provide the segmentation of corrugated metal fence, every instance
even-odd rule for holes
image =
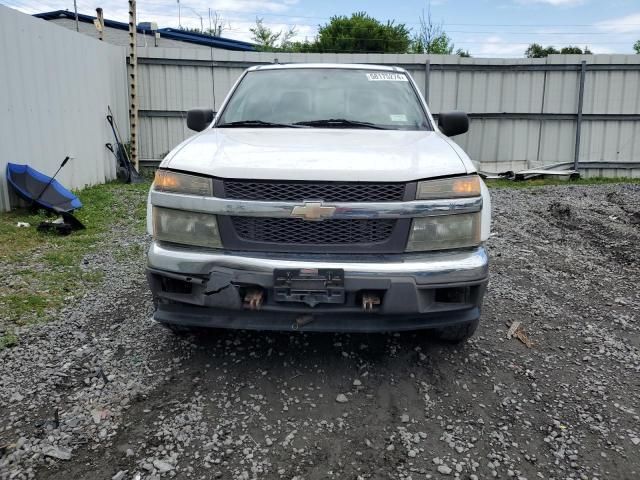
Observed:
[[[128,103],[125,52],[124,48],[110,45],[0,5],[0,77],[2,81],[0,91],[0,211],[9,209],[9,193],[4,175],[6,163],[26,163],[46,174],[52,175],[66,155],[74,156],[57,177],[66,186],[73,188],[100,183],[115,177],[115,160],[104,144],[114,140],[106,120],[107,106],[111,106],[124,138],[128,137]]]
[[[272,63],[276,57],[279,62],[364,63],[398,65],[408,69],[427,98],[433,113],[451,110],[467,111],[472,119],[470,133],[456,137],[456,141],[487,171],[513,170],[574,161],[577,136],[576,125],[580,122],[579,161],[603,168],[591,170],[592,175],[640,175],[640,167],[631,169],[633,163],[640,162],[640,55],[554,56],[544,59],[471,59],[452,56],[357,54],[293,54],[157,48],[139,48],[139,90],[141,126],[140,158],[148,165],[154,165],[174,146],[192,133],[184,125],[186,110],[195,107],[219,107],[233,84],[244,69],[252,65]],[[579,113],[581,77],[583,82],[583,107]],[[597,162],[616,162],[602,166]]]

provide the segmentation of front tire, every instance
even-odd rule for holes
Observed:
[[[183,336],[190,334],[194,332],[195,328],[181,325],[168,323],[158,322],[164,328],[171,331],[174,335]],[[176,303],[169,300],[161,298],[154,295],[153,300],[154,311],[157,310],[160,303],[167,304]]]
[[[435,334],[439,341],[454,344],[463,343],[473,336],[479,324],[479,319],[472,321],[459,324],[448,327],[439,328],[435,330]]]
[[[194,327],[190,327],[174,324],[164,323],[160,323],[163,327],[171,331],[174,335],[181,336],[190,335],[188,334],[194,333]]]

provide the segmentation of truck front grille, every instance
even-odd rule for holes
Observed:
[[[389,254],[404,252],[412,219],[395,219],[328,219],[317,222],[304,220],[300,218],[278,218],[218,215],[218,226],[223,246],[229,250],[266,252],[366,254],[376,253]],[[404,202],[415,199],[416,182],[369,182],[293,181],[216,178],[214,182],[214,193],[216,197],[238,200],[301,203],[305,201],[321,201],[327,203],[343,203]]]
[[[405,195],[406,183],[367,183],[345,182],[291,182],[240,180],[224,180],[224,194],[226,198],[261,201],[290,201],[321,200],[325,202],[380,202],[403,201]]]
[[[237,235],[244,241],[291,245],[327,245],[374,244],[387,241],[391,235],[396,224],[396,220],[381,219],[365,220],[345,220],[339,219],[316,222],[308,221],[296,218],[271,218],[232,216],[231,220]]]

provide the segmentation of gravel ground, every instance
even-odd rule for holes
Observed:
[[[313,479],[408,478],[631,479],[640,478],[640,373],[639,282],[640,185],[494,189],[494,232],[490,241],[491,279],[480,328],[473,339],[463,346],[440,345],[419,334],[331,335],[288,333],[214,332],[180,339],[151,321],[151,301],[143,276],[144,257],[122,258],[117,253],[119,245],[144,244],[148,239],[119,229],[86,264],[105,269],[104,286],[60,313],[57,321],[21,332],[19,345],[0,352],[0,478],[76,479],[251,478]],[[519,321],[533,345],[529,346],[505,334],[513,321]]]

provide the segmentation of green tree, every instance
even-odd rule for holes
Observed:
[[[414,53],[439,54],[448,55],[452,54],[454,50],[454,45],[449,36],[443,32],[437,36],[432,37],[426,42],[424,38],[418,37],[413,39],[411,51]]]
[[[252,34],[252,39],[258,46],[261,51],[277,51],[288,50],[291,44],[291,40],[297,32],[295,26],[289,28],[285,31],[280,31],[276,32],[264,25],[263,18],[256,18],[256,25],[249,30]]]
[[[546,48],[541,45],[536,43],[531,43],[525,52],[525,56],[529,58],[542,58],[552,54],[558,54],[561,53],[552,46],[546,47]]]
[[[569,46],[563,47],[559,50],[553,46],[543,47],[542,45],[535,43],[531,43],[525,52],[525,56],[529,58],[543,58],[553,54],[593,54],[586,45],[583,50],[579,47],[573,46]]]
[[[291,52],[300,53],[316,53],[320,52],[318,45],[316,40],[310,41],[307,40],[303,41],[294,41],[289,43],[285,51]]]
[[[561,48],[560,53],[563,54],[592,54],[592,53],[586,45],[583,50],[579,47],[569,45],[569,46]]]
[[[636,53],[636,54],[640,54],[640,40],[639,40],[637,41],[636,41],[633,47]]]
[[[411,42],[410,31],[404,24],[396,24],[392,21],[383,23],[363,12],[355,12],[350,17],[344,16],[333,16],[327,24],[319,26],[318,35],[314,41],[294,45],[293,48],[310,49],[306,51],[331,52],[368,53],[372,52],[387,53],[407,53]]]
[[[448,55],[453,54],[455,46],[451,39],[446,33],[443,28],[442,23],[437,23],[433,21],[429,3],[426,14],[423,9],[420,19],[420,25],[418,33],[414,36],[411,47],[412,53],[443,54]],[[461,49],[457,49],[454,54],[464,57],[470,57],[469,52]]]

